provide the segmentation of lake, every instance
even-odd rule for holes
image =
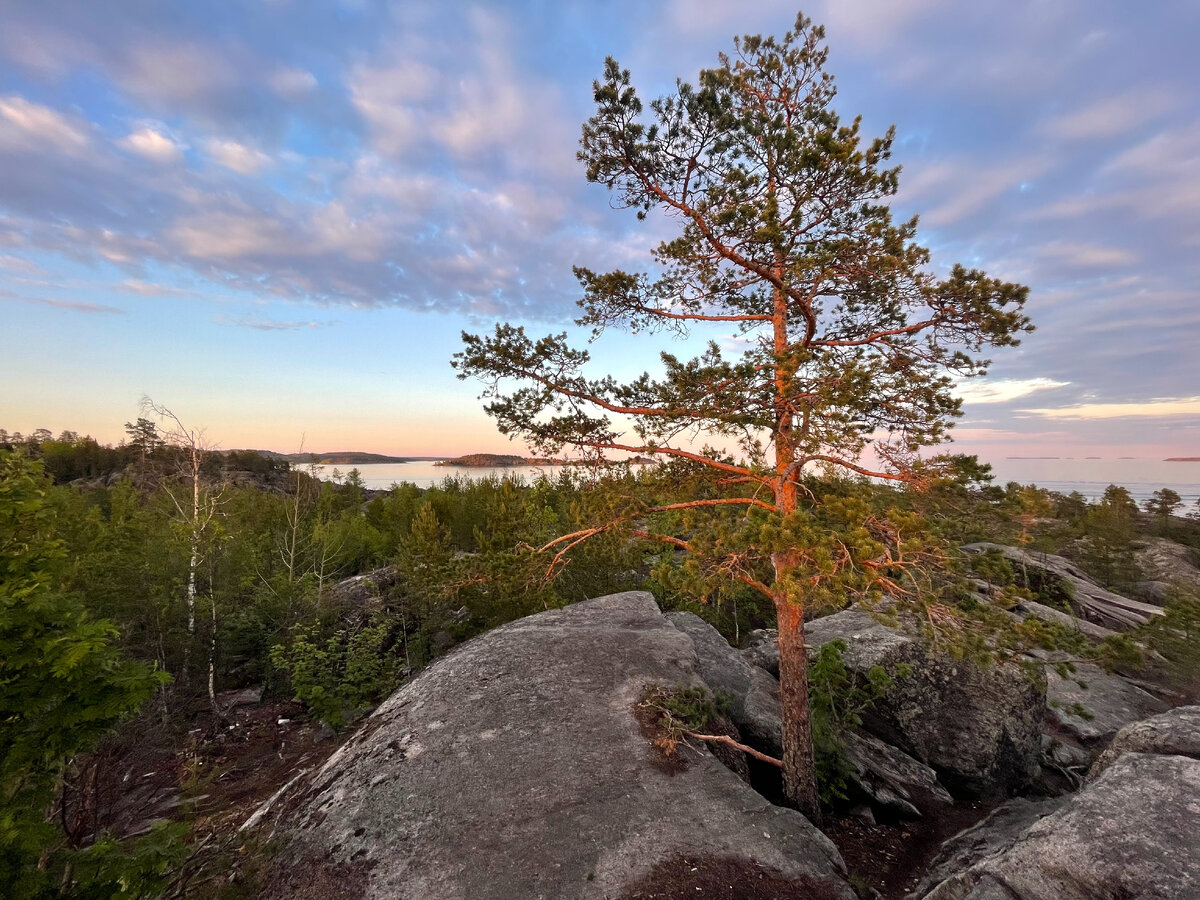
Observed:
[[[1188,506],[1193,506],[1200,495],[1200,462],[1167,462],[1160,459],[990,459],[997,484],[1002,485],[1012,480],[1064,493],[1076,491],[1093,500],[1101,496],[1109,483],[1124,486],[1139,503],[1157,489],[1168,487],[1178,492]],[[432,461],[392,464],[371,464],[358,466],[367,488],[387,490],[393,483],[408,482],[424,488],[436,485],[448,477],[472,478],[515,476],[530,482],[543,475],[556,479],[564,469],[582,474],[580,467],[545,466],[478,468],[436,466]],[[335,467],[326,465],[321,477],[330,478]],[[351,466],[336,467],[344,474]]]

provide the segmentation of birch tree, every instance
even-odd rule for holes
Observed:
[[[607,187],[617,207],[664,215],[678,227],[677,235],[653,248],[651,273],[574,271],[582,288],[580,325],[593,328],[593,340],[613,328],[639,335],[687,336],[698,328],[723,327],[747,349],[731,357],[714,342],[692,360],[661,354],[662,374],[625,383],[589,374],[590,353],[570,346],[565,333],[534,340],[518,327],[503,323],[490,335],[463,334],[464,348],[453,360],[461,378],[479,378],[499,430],[549,455],[568,447],[589,454],[653,454],[689,464],[707,475],[714,490],[702,499],[637,509],[546,544],[556,559],[591,536],[618,528],[705,556],[710,574],[749,585],[769,598],[776,612],[780,643],[785,792],[798,809],[818,818],[803,632],[804,613],[844,588],[905,593],[896,573],[905,565],[903,536],[864,507],[806,490],[805,475],[815,467],[914,485],[937,466],[921,462],[918,450],[942,442],[960,407],[953,380],[985,373],[984,347],[1016,344],[1018,333],[1032,329],[1022,311],[1028,289],[957,265],[943,278],[930,271],[930,252],[916,243],[917,220],[894,221],[886,201],[898,191],[899,167],[888,167],[895,131],[865,142],[858,119],[844,124],[835,111],[823,31],[801,15],[784,38],[745,36],[692,86],[686,83],[644,108],[627,72],[611,57],[594,88],[596,112],[583,126],[580,155],[590,181]],[[688,514],[686,533],[658,533],[653,526],[663,512]],[[706,531],[699,513],[723,525]]]
[[[186,685],[189,675],[191,651],[196,631],[197,579],[202,561],[203,539],[219,512],[225,486],[212,487],[204,483],[202,472],[205,456],[214,449],[206,440],[203,429],[190,428],[169,408],[143,396],[141,403],[143,414],[156,416],[163,425],[162,437],[167,445],[177,448],[183,455],[174,480],[169,480],[163,488],[186,531],[189,549],[185,588],[185,605],[187,638],[180,681]],[[217,619],[215,601],[211,605],[211,632],[209,641],[207,667],[207,691],[213,710],[222,715],[215,697],[215,659]]]

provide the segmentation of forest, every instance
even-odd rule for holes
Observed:
[[[437,487],[367,491],[357,470],[339,472],[246,451],[207,450],[154,419],[127,424],[128,440],[115,447],[72,433],[0,434],[0,880],[14,897],[253,897],[256,861],[269,851],[232,829],[283,778],[301,750],[334,746],[374,705],[436,657],[476,634],[531,613],[623,589],[650,589],[664,608],[697,611],[736,645],[749,631],[774,623],[770,601],[738,580],[637,535],[650,517],[658,529],[691,534],[694,508],[663,508],[727,493],[686,460],[659,465],[577,471],[528,483],[497,477],[448,477]],[[991,554],[967,559],[955,548],[979,539],[1065,554],[1110,588],[1129,592],[1142,578],[1136,550],[1152,536],[1168,536],[1200,560],[1200,509],[1184,509],[1177,494],[1162,489],[1140,510],[1123,488],[1113,486],[1096,504],[1029,486],[992,484],[988,467],[972,457],[957,457],[952,472],[921,491],[901,490],[860,477],[808,476],[804,488],[819,516],[904,523],[906,551],[922,565],[902,571],[930,624],[954,618],[958,653],[980,656],[1035,646],[1064,646],[1074,639],[1066,630],[1031,618],[1020,624],[977,602],[963,584],[973,577],[1055,606],[1063,601]],[[1101,648],[1108,663],[1159,667],[1161,677],[1194,684],[1200,616],[1197,598],[1178,591],[1166,600],[1167,617]],[[297,734],[291,746],[233,742],[256,731],[234,713],[246,691]],[[151,757],[165,771],[177,801],[168,811],[138,807],[126,781]],[[624,524],[602,529],[564,555],[557,538],[613,521]],[[810,692],[855,690],[817,666]],[[744,527],[747,511],[717,509],[717,531]],[[872,598],[852,585],[822,613]],[[817,712],[838,707],[827,698],[812,703]],[[837,754],[836,740],[817,753]]]

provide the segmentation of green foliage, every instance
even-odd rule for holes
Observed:
[[[313,628],[298,628],[289,643],[275,645],[271,651],[271,660],[276,669],[288,675],[295,697],[336,732],[353,722],[398,685],[405,671],[403,648],[394,641],[390,623],[378,622],[352,629],[342,629],[322,640]]]
[[[1200,595],[1194,591],[1176,587],[1164,606],[1165,615],[1156,617],[1133,633],[1134,637],[1162,656],[1169,673],[1193,691],[1200,682]]]
[[[63,546],[52,538],[52,509],[45,500],[49,488],[40,465],[9,451],[0,451],[0,780],[0,883],[10,885],[10,898],[34,897],[58,884],[78,859],[55,823],[46,820],[68,759],[90,749],[122,720],[140,707],[167,678],[145,665],[124,660],[115,646],[116,630],[109,622],[91,619],[78,598],[58,590],[54,574],[63,557]]]
[[[847,797],[846,791],[854,771],[846,755],[844,737],[846,732],[861,725],[863,713],[884,696],[896,678],[905,678],[912,672],[908,666],[899,666],[893,676],[879,666],[873,666],[861,677],[846,667],[843,657],[847,647],[844,641],[834,640],[822,644],[809,664],[808,676],[813,738],[821,801],[827,807]]]

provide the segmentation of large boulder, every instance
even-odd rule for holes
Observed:
[[[691,612],[677,612],[666,615],[671,622],[690,637],[697,653],[700,676],[710,688],[728,695],[732,703],[731,717],[747,743],[778,758],[782,750],[782,723],[778,681],[764,669],[750,664],[745,659],[746,650],[736,651],[716,629]],[[953,800],[931,768],[899,750],[867,734],[849,732],[844,735],[850,793],[855,801],[866,801],[887,817],[921,818],[921,809],[940,804],[952,804]],[[774,645],[777,668],[778,646],[774,631],[754,632],[763,635]]]
[[[691,612],[672,612],[665,617],[690,638],[696,653],[699,676],[712,691],[726,695],[732,703],[731,718],[748,744],[775,757],[782,755],[782,723],[778,681],[764,671],[747,663],[714,627]]]
[[[864,799],[887,816],[915,819],[922,816],[921,810],[940,805],[953,805],[953,799],[939,781],[934,770],[896,748],[868,734],[849,732],[844,736],[846,756],[852,770],[850,787],[858,799]]]
[[[1047,668],[1047,720],[1051,733],[1056,737],[1066,737],[1087,748],[1103,746],[1123,727],[1165,710],[1165,704],[1135,685],[1090,663],[1078,663],[1073,672],[1064,677],[1051,668]]]
[[[853,900],[841,859],[831,842],[797,812],[770,804],[704,750],[666,760],[650,742],[634,714],[648,684],[697,685],[698,661],[692,639],[665,619],[647,592],[626,592],[539,614],[501,627],[454,649],[392,695],[320,771],[278,804],[273,819],[281,849],[272,862],[265,898],[318,897],[340,900],[511,900],[573,900],[660,895],[664,883],[697,896],[730,879],[770,884],[777,894]]]
[[[934,768],[947,788],[967,796],[1005,795],[1031,782],[1039,772],[1041,726],[1045,708],[1045,684],[1018,665],[983,666],[926,649],[915,637],[881,623],[866,611],[851,609],[807,623],[806,636],[811,649],[835,639],[847,644],[843,659],[849,669],[862,675],[877,664],[893,675],[903,666],[911,667],[908,677],[895,677],[885,696],[864,715],[864,725],[869,731]]]
[[[1103,775],[1069,800],[1061,809],[1037,820],[1000,851],[982,856],[923,895],[925,900],[1125,900],[1192,900],[1200,896],[1200,761],[1185,757],[1129,753],[1119,758]]]
[[[1124,754],[1132,752],[1165,755],[1177,755],[1200,759],[1200,706],[1183,706],[1121,728],[1108,747],[1093,764],[1086,777],[1089,782],[1096,779]]]

